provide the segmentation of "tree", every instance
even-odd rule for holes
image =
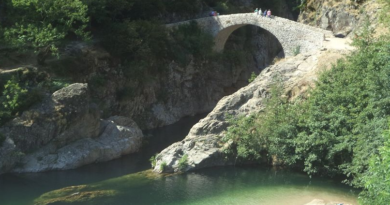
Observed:
[[[372,204],[379,205],[386,205],[390,204],[390,174],[389,170],[390,164],[390,131],[387,131],[384,136],[387,140],[382,148],[379,149],[379,155],[374,156],[371,160],[370,164],[365,176],[363,177],[363,181],[365,186],[365,190],[360,194],[360,199],[362,203],[368,205]]]
[[[88,7],[79,0],[63,0],[59,1],[49,0],[8,0],[7,4],[8,10],[7,9],[8,16],[12,16],[7,20],[3,33],[3,39],[8,44],[23,49],[33,49],[38,52],[37,59],[39,64],[43,64],[45,61],[49,54],[58,55],[58,47],[63,39],[64,39],[68,36],[76,36],[85,39],[89,38],[89,33],[85,31],[89,20],[87,16]]]

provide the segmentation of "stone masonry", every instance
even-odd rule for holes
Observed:
[[[180,25],[187,24],[192,21],[196,21],[202,30],[212,35],[215,39],[214,51],[223,51],[226,42],[232,32],[243,26],[252,25],[260,27],[268,31],[278,39],[283,48],[285,56],[292,56],[298,48],[300,53],[304,53],[316,50],[321,48],[326,35],[332,35],[330,31],[328,31],[313,27],[283,18],[273,16],[272,18],[264,17],[257,15],[254,13],[245,13],[241,14],[236,14],[208,17],[196,19],[189,21],[185,21],[171,24],[167,24],[167,27],[175,27]]]

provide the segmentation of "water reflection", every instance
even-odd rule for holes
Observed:
[[[179,122],[169,126],[152,130],[144,131],[144,135],[147,136],[146,144],[140,152],[107,162],[87,165],[74,170],[60,171],[54,171],[42,173],[10,174],[0,175],[0,205],[17,205],[26,204],[33,199],[48,191],[60,188],[74,185],[87,184],[104,180],[142,171],[150,168],[149,158],[156,153],[173,143],[181,140],[186,136],[193,125],[206,115],[204,114],[195,116],[184,118]]]

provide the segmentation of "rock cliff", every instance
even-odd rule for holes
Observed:
[[[153,171],[160,172],[170,172],[185,171],[213,166],[225,165],[233,163],[225,154],[224,149],[229,146],[229,142],[224,144],[221,139],[224,135],[226,130],[229,125],[227,121],[227,115],[232,116],[245,116],[262,110],[264,100],[268,95],[268,91],[273,78],[277,76],[283,80],[286,92],[292,98],[301,95],[313,84],[316,79],[317,73],[322,69],[329,68],[331,62],[335,62],[339,58],[341,58],[346,47],[341,47],[337,42],[338,48],[334,50],[332,40],[328,39],[327,47],[332,50],[326,50],[303,54],[283,60],[263,70],[259,76],[250,84],[231,95],[227,96],[220,100],[214,110],[203,119],[193,126],[186,138],[182,141],[173,144],[156,156],[156,165]],[[185,169],[179,169],[179,162],[186,154],[187,162]],[[161,170],[162,166],[165,169]]]
[[[299,16],[298,21],[307,24],[314,26],[320,27],[320,28],[332,31],[336,36],[343,37],[347,36],[356,32],[364,25],[366,20],[368,20],[372,23],[372,27],[376,29],[378,22],[378,17],[381,10],[381,4],[377,0],[371,1],[360,1],[344,0],[340,1],[330,0],[307,0],[305,5]]]
[[[141,145],[142,139],[142,132],[132,120],[127,118],[118,116],[109,118],[106,120],[100,120],[100,113],[96,106],[91,101],[87,85],[85,84],[77,83],[56,91],[52,95],[45,98],[44,102],[25,112],[21,115],[0,128],[0,132],[6,138],[0,147],[0,173],[11,171],[24,172],[33,172],[57,169],[68,169],[77,167],[86,164],[101,161],[105,161],[116,158],[122,155],[137,151]]]

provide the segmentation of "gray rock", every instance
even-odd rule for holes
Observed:
[[[51,170],[57,170],[70,169],[92,163],[106,161],[117,158],[123,155],[132,153],[138,151],[142,143],[142,132],[138,127],[134,121],[125,117],[115,116],[101,122],[102,126],[102,132],[98,138],[86,138],[78,140],[63,147],[57,150],[53,144],[49,144],[38,151],[23,158],[21,162],[24,165],[14,170],[17,172],[37,172]]]
[[[40,104],[23,113],[23,114],[0,128],[0,133],[7,137],[7,143],[0,148],[2,155],[9,155],[9,149],[5,148],[12,142],[15,146],[13,150],[14,155],[21,156],[35,151],[50,143],[57,147],[61,147],[69,143],[82,138],[95,137],[99,132],[99,114],[97,110],[90,106],[89,94],[86,84],[73,84],[54,93]],[[14,165],[19,164],[17,159],[7,159],[1,155],[0,161],[7,161],[8,166],[0,166],[0,172],[9,171]]]
[[[34,172],[51,170],[56,169],[68,169],[75,168],[90,163],[110,160],[125,154],[131,153],[137,151],[141,145],[142,133],[134,121],[128,118],[116,116],[105,120],[100,120],[100,115],[98,109],[91,103],[87,84],[76,83],[55,92],[40,104],[26,111],[20,116],[0,128],[0,132],[7,138],[0,148],[0,173],[8,172],[12,170],[19,172]]]
[[[330,1],[314,0],[308,2],[307,9],[302,11],[299,16],[298,21],[307,24],[320,27],[320,28],[332,31],[334,35],[340,36],[349,36],[354,33],[359,33],[361,28],[362,28],[368,19],[372,26],[378,23],[378,15],[380,10],[382,6],[379,2],[375,0],[371,1],[367,1],[363,3],[349,2],[338,2]],[[375,27],[371,29],[375,29]]]
[[[184,171],[192,170],[206,167],[232,164],[233,160],[225,160],[229,158],[224,154],[224,150],[229,147],[232,142],[224,143],[222,140],[229,125],[226,118],[227,115],[238,116],[247,116],[252,113],[256,113],[262,110],[264,101],[268,95],[268,91],[275,75],[284,81],[286,92],[290,92],[301,93],[295,90],[303,88],[302,84],[308,84],[316,80],[317,64],[321,52],[319,52],[310,53],[283,60],[282,62],[267,68],[250,84],[231,95],[227,96],[220,100],[212,112],[192,127],[189,133],[183,141],[175,143],[165,149],[158,155],[156,165],[153,171],[160,172],[177,172],[180,158],[186,154],[188,157],[188,165]],[[164,170],[160,170],[160,165],[165,162],[167,165]]]

